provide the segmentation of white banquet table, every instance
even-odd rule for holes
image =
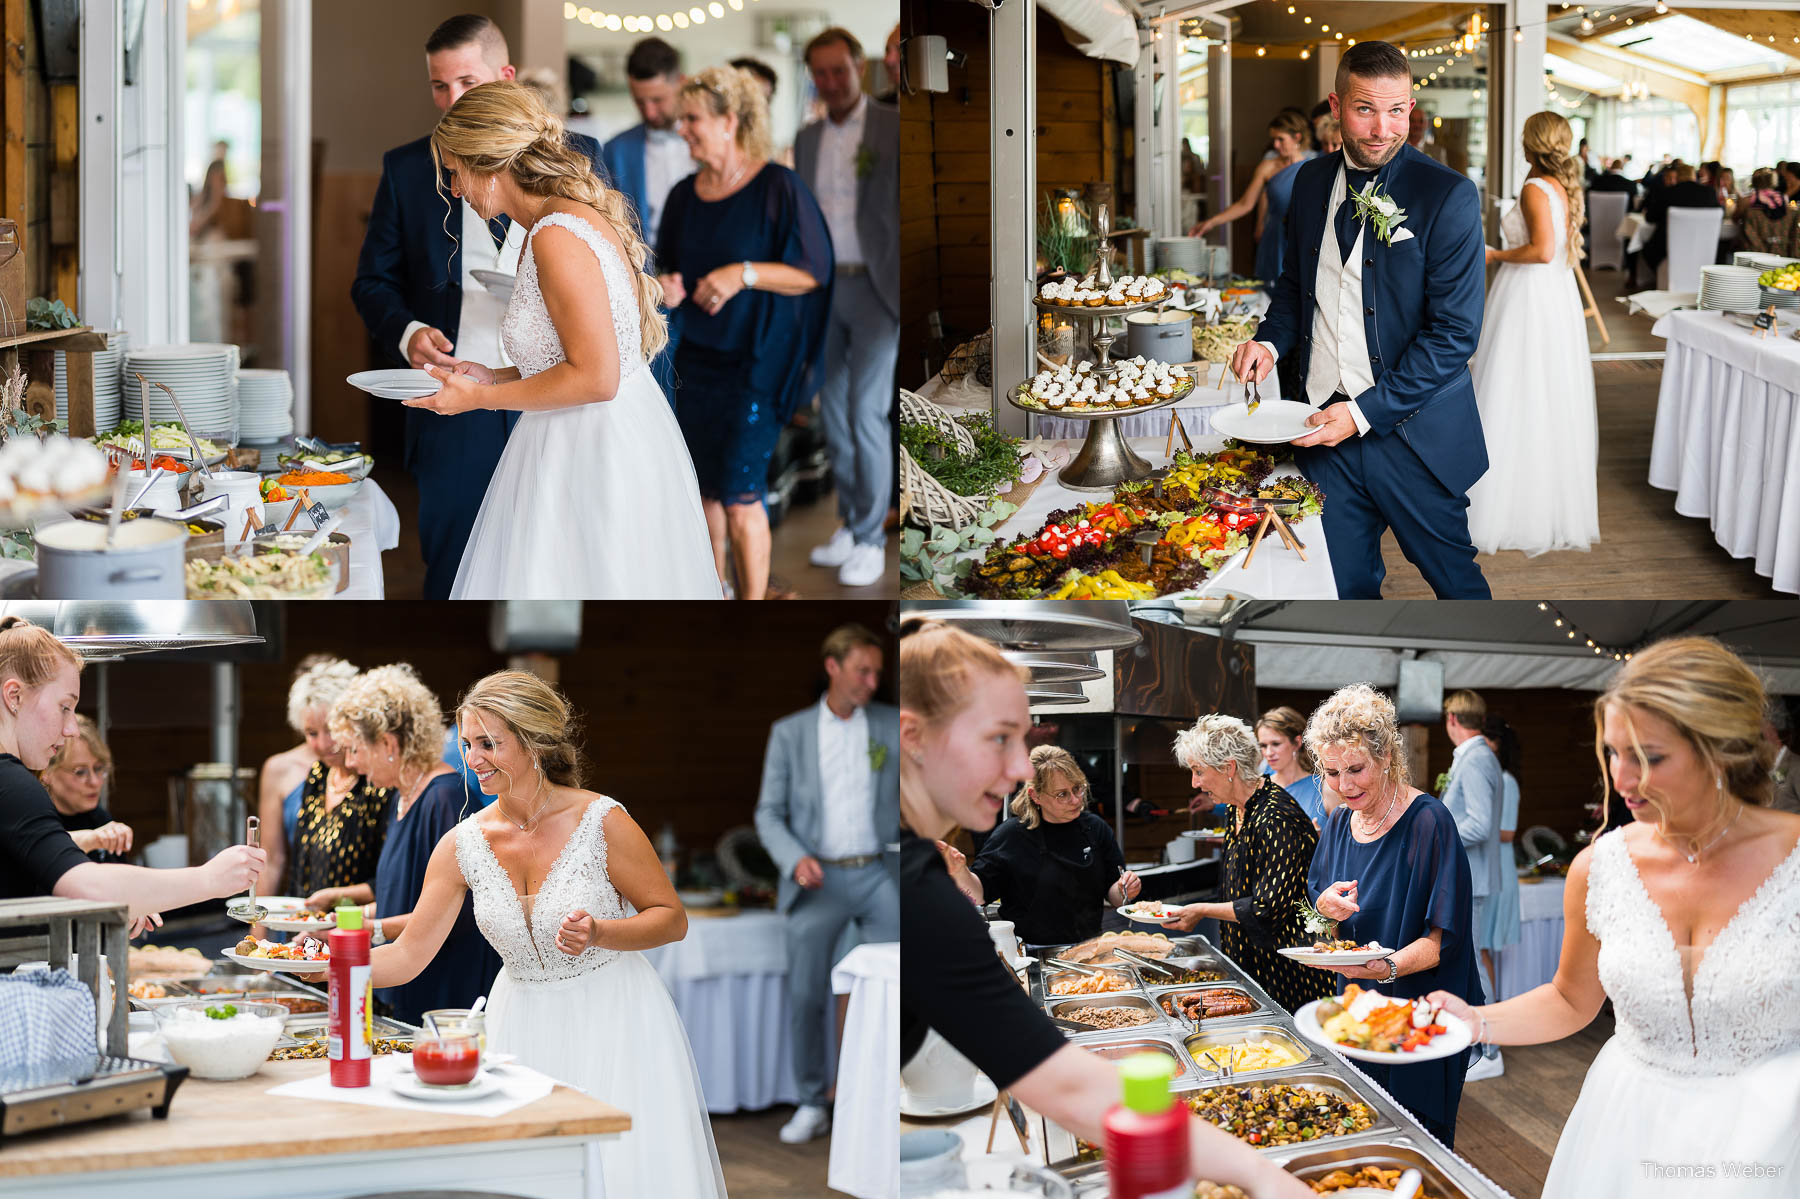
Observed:
[[[1675,492],[1675,509],[1683,515],[1709,519],[1716,540],[1733,558],[1749,558],[1777,591],[1800,594],[1800,341],[1795,341],[1793,314],[1784,313],[1780,333],[1763,338],[1714,312],[1676,311],[1658,320],[1653,331],[1668,341],[1658,401],[1649,472],[1650,485]]]
[[[1509,999],[1552,980],[1556,972],[1564,930],[1563,901],[1565,879],[1552,876],[1530,883],[1519,879],[1521,934],[1519,942],[1502,950],[1496,960],[1497,982],[1501,999]]]
[[[898,1194],[899,1127],[896,1120],[901,1090],[899,1073],[900,965],[898,942],[862,944],[841,959],[832,972],[833,993],[849,995],[833,1117],[828,1173],[828,1187],[865,1199],[889,1199]]]
[[[385,581],[381,553],[398,547],[400,528],[399,514],[394,504],[373,478],[367,480],[352,499],[339,512],[341,519],[339,530],[351,539],[349,584],[335,596],[340,599],[385,599]]]
[[[746,912],[730,918],[691,917],[685,939],[650,950],[645,954],[670,989],[694,1053],[708,1110],[716,1114],[798,1102],[798,1089],[793,1070],[786,975],[788,964],[784,918],[775,912]]]

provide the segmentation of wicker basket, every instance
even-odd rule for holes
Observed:
[[[975,522],[993,502],[994,493],[988,492],[965,497],[949,490],[914,460],[909,451],[902,447],[900,501],[902,519],[927,530],[937,525],[959,530]],[[973,437],[946,410],[909,391],[901,389],[901,423],[928,425],[951,437],[961,453],[975,453]]]

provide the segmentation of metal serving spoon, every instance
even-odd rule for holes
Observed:
[[[269,914],[265,907],[256,904],[256,884],[253,878],[250,883],[247,900],[228,905],[227,914],[246,923],[258,923]],[[246,818],[246,845],[255,848],[260,848],[260,818],[253,815]]]

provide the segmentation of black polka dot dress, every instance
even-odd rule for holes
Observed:
[[[304,898],[322,889],[374,882],[384,840],[393,821],[396,790],[374,788],[361,776],[350,793],[333,809],[326,811],[328,767],[323,762],[315,763],[304,781],[294,844],[290,851],[293,894]]]
[[[1274,1000],[1291,1013],[1308,1002],[1334,993],[1337,975],[1300,964],[1280,955],[1276,950],[1310,943],[1299,914],[1299,904],[1307,898],[1306,877],[1319,838],[1310,818],[1281,786],[1266,776],[1246,805],[1241,819],[1228,829],[1223,868],[1224,898],[1234,906],[1237,922],[1220,922],[1222,947]]]

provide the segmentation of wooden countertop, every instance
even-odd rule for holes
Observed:
[[[323,1061],[271,1062],[252,1077],[228,1083],[185,1079],[176,1092],[166,1119],[155,1119],[144,1109],[125,1117],[27,1134],[0,1144],[0,1177],[67,1174],[260,1159],[389,1151],[432,1146],[625,1132],[631,1127],[630,1115],[561,1084],[542,1099],[495,1118],[417,1112],[385,1107],[267,1095],[268,1090],[327,1070]]]

